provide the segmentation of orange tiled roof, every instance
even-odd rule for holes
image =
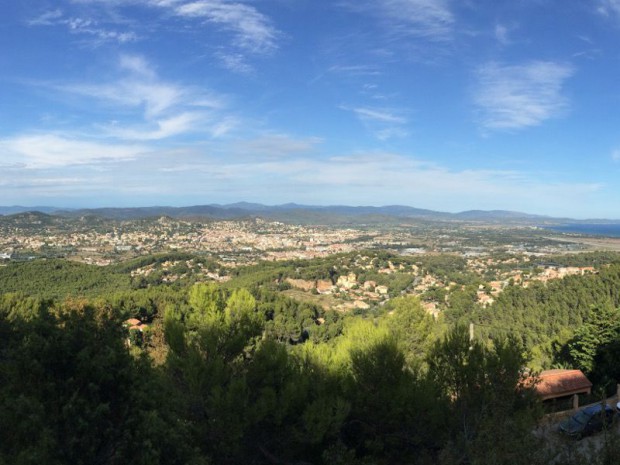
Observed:
[[[535,388],[536,392],[540,395],[543,400],[571,395],[578,393],[589,393],[592,386],[592,384],[580,370],[565,370],[560,369],[556,370],[549,370],[541,372],[539,376],[540,381]]]

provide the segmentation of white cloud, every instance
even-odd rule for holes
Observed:
[[[90,141],[73,139],[53,134],[41,134],[39,135],[28,135],[0,140],[0,146],[5,160],[11,160],[29,169],[34,169],[107,162],[115,160],[127,160],[136,158],[147,151],[145,147],[133,145],[104,144]]]
[[[371,13],[387,24],[391,33],[395,33],[408,36],[414,36],[435,41],[443,41],[451,38],[455,19],[450,9],[448,0],[360,0],[353,2],[346,2],[347,6],[354,10]]]
[[[252,6],[241,3],[221,0],[200,0],[181,4],[174,2],[158,2],[163,6],[172,6],[176,15],[187,17],[201,18],[207,22],[215,24],[233,33],[235,37],[234,41],[237,46],[244,50],[256,53],[268,52],[277,48],[277,38],[279,33],[273,26],[269,18]]]
[[[517,129],[532,126],[536,126],[549,119],[562,115],[568,108],[568,99],[563,96],[561,91],[565,80],[572,76],[574,72],[572,66],[561,63],[542,61],[535,61],[522,65],[501,65],[497,63],[490,63],[480,68],[477,73],[478,81],[474,99],[482,114],[482,127],[489,129]]]
[[[193,131],[196,127],[198,123],[204,120],[204,116],[198,113],[183,113],[166,119],[159,120],[154,123],[155,128],[119,127],[117,124],[106,128],[109,135],[116,138],[127,140],[158,140],[163,139]]]
[[[32,196],[34,202],[55,197],[82,203],[89,196],[94,204],[104,199],[107,203],[119,205],[151,205],[162,201],[173,203],[174,194],[183,200],[175,203],[251,200],[267,203],[297,202],[312,204],[332,204],[369,205],[402,204],[434,209],[456,211],[475,208],[490,209],[507,209],[559,215],[590,214],[592,202],[606,193],[600,184],[565,182],[551,176],[514,171],[476,169],[452,170],[443,165],[389,152],[363,152],[325,157],[317,155],[315,148],[320,139],[297,139],[281,134],[268,134],[254,140],[240,141],[236,144],[221,144],[153,150],[133,145],[107,145],[47,135],[0,141],[1,153],[20,151],[20,159],[28,164],[3,168],[4,177],[0,177],[0,196],[17,200]],[[251,150],[254,156],[238,156]]]
[[[222,64],[224,68],[239,74],[252,74],[254,70],[253,66],[248,63],[245,57],[241,54],[232,52],[234,53],[218,52],[215,56],[219,59]]]
[[[233,200],[242,200],[244,191],[254,192],[253,199],[263,202],[293,201],[317,204],[348,204],[353,205],[402,204],[454,211],[476,208],[495,209],[531,210],[531,205],[536,205],[539,212],[557,212],[569,205],[584,205],[603,188],[597,184],[564,182],[547,179],[540,180],[530,174],[516,171],[484,170],[478,169],[452,170],[440,165],[393,153],[373,152],[333,156],[327,158],[309,156],[276,158],[268,157],[243,159],[227,157],[201,159],[192,163],[189,159],[169,167],[169,172],[185,180],[189,190],[194,183],[193,178],[200,179],[208,193],[219,193],[225,186],[227,195],[233,195]]]
[[[162,28],[166,21],[173,17],[184,19],[183,31],[207,25],[219,34],[218,47],[220,51],[215,54],[225,68],[237,73],[247,74],[253,71],[253,67],[248,63],[246,55],[265,55],[277,50],[282,33],[273,25],[272,19],[260,11],[250,0],[71,0],[72,7],[66,15],[59,9],[48,11],[28,21],[29,26],[65,26],[70,33],[89,37],[88,43],[97,46],[107,42],[126,43],[136,41]],[[162,18],[150,20],[146,25],[130,19],[132,14],[128,7],[162,10]],[[121,31],[117,29],[131,27],[132,30]]]
[[[494,30],[494,34],[495,38],[500,45],[505,46],[510,45],[514,43],[511,37],[511,33],[519,29],[519,23],[512,22],[507,24],[496,23]]]
[[[401,127],[387,127],[389,128],[379,129],[374,132],[376,138],[382,141],[386,141],[390,139],[399,138],[404,138],[409,136],[409,132],[405,129]]]
[[[602,14],[607,16],[616,15],[620,15],[620,0],[599,0],[598,3],[597,11]]]
[[[375,65],[334,65],[329,68],[329,72],[346,74],[356,76],[378,76],[382,74]]]
[[[238,150],[243,153],[253,156],[257,155],[270,157],[274,156],[278,157],[308,152],[315,148],[318,144],[322,142],[322,139],[314,137],[304,138],[296,138],[283,134],[266,134],[254,139],[242,141],[238,143]]]
[[[611,156],[613,161],[618,162],[620,162],[620,149],[617,149],[613,151]]]
[[[150,82],[129,78],[109,84],[75,84],[56,86],[59,90],[92,98],[104,102],[131,107],[144,107],[145,118],[150,119],[161,115],[180,103],[184,98],[185,89],[176,85],[159,82]]]
[[[57,21],[64,15],[60,9],[55,10],[49,11],[42,14],[37,17],[27,21],[27,24],[31,26],[51,26],[57,24]]]
[[[213,138],[218,138],[227,134],[235,129],[240,126],[240,122],[237,117],[231,116],[226,116],[211,124],[209,132]]]
[[[495,35],[496,39],[500,44],[505,45],[509,44],[508,32],[509,32],[507,27],[503,25],[499,24],[498,23],[495,27]]]
[[[225,113],[226,104],[223,97],[213,95],[205,90],[163,81],[143,56],[124,55],[119,58],[119,65],[122,75],[118,80],[97,84],[88,84],[80,83],[51,86],[56,90],[100,102],[103,115],[112,112],[112,121],[118,120],[119,106],[137,112],[142,119],[142,123],[135,123],[132,127],[118,123],[99,123],[98,128],[104,127],[104,136],[111,136],[128,140],[154,140],[167,138],[199,130],[217,137],[223,135],[236,126],[235,119]]]
[[[65,26],[71,34],[87,35],[94,39],[94,44],[97,45],[107,42],[116,42],[121,43],[132,42],[138,40],[137,34],[132,31],[120,31],[106,28],[100,25],[98,21],[82,17],[66,17],[61,10],[57,9],[45,13],[28,21],[28,25],[33,26]]]
[[[406,123],[406,119],[393,113],[388,110],[380,109],[358,107],[351,110],[361,119],[365,121],[374,121],[384,123],[389,123],[402,124]]]
[[[408,122],[407,118],[400,115],[400,112],[393,109],[369,107],[353,107],[341,106],[340,109],[352,112],[371,133],[378,139],[384,141],[389,139],[406,137],[408,133],[404,127]]]
[[[127,70],[137,75],[150,79],[156,79],[156,74],[149,63],[144,57],[137,55],[130,55],[124,54],[120,56],[119,65],[121,69]]]

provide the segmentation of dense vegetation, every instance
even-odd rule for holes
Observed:
[[[23,292],[29,295],[40,296],[46,298],[63,298],[69,296],[92,296],[103,295],[120,290],[131,288],[130,276],[110,268],[97,267],[59,259],[52,260],[35,260],[30,262],[14,263],[5,267],[0,267],[0,292]]]
[[[14,264],[0,269],[0,421],[0,464],[158,464],[459,464],[580,463],[580,454],[563,455],[532,433],[543,411],[524,380],[526,367],[579,366],[603,389],[620,380],[620,265],[605,265],[598,274],[575,276],[526,288],[509,285],[487,309],[474,304],[472,297],[479,283],[467,277],[451,294],[449,307],[437,321],[424,311],[417,297],[393,297],[383,307],[346,315],[287,298],[277,290],[282,276],[332,280],[352,266],[354,257],[342,256],[319,262],[264,264],[237,271],[226,285],[197,282],[192,277],[171,284],[151,283],[138,287],[129,275],[133,269],[174,260],[186,263],[192,256],[156,256],[117,266],[101,268],[53,260]],[[453,257],[432,257],[416,263],[448,278],[462,270],[463,262]],[[378,254],[379,266],[411,265],[410,259]],[[588,460],[592,463],[617,463],[617,451],[612,448]],[[145,325],[139,333],[123,324],[127,318],[137,318]],[[476,323],[476,339],[470,341],[465,323]]]
[[[519,338],[525,346],[534,351],[538,363],[542,366],[569,364],[591,372],[592,368],[582,364],[564,348],[584,325],[589,324],[603,308],[612,313],[620,306],[620,266],[612,265],[601,269],[600,273],[582,276],[570,276],[544,285],[539,283],[526,288],[510,286],[502,292],[493,306],[477,309],[472,316],[480,324],[482,334],[491,338],[498,335],[510,333]],[[610,317],[608,324],[613,324],[615,317]]]
[[[308,343],[289,347],[268,336],[256,299],[243,288],[229,293],[214,285],[197,284],[176,305],[168,304],[163,319],[167,357],[156,367],[145,354],[132,356],[126,347],[119,313],[109,306],[81,301],[52,302],[8,295],[0,301],[0,429],[4,437],[0,444],[0,459],[6,463],[246,463],[433,463],[440,458],[444,463],[485,462],[482,444],[515,435],[522,441],[535,441],[529,436],[535,404],[525,391],[515,391],[524,361],[513,341],[499,341],[490,348],[478,342],[471,347],[466,332],[458,328],[430,346],[427,359],[406,358],[406,347],[423,347],[416,341],[399,342],[394,326],[362,320],[349,322],[331,344]],[[400,302],[398,318],[413,325],[428,324],[415,302]],[[514,461],[511,452],[497,450],[498,459]],[[422,371],[419,361],[428,366]]]

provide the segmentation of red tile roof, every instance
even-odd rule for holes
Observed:
[[[540,382],[536,385],[535,389],[539,396],[544,400],[572,395],[579,393],[589,393],[591,389],[592,384],[580,370],[567,370],[558,369],[554,370],[549,370],[541,372],[539,376]]]

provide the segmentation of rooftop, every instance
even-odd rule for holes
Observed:
[[[539,396],[544,400],[562,397],[582,393],[589,393],[591,389],[592,384],[580,370],[553,369],[541,372],[539,376],[540,382],[536,385],[535,389]]]

